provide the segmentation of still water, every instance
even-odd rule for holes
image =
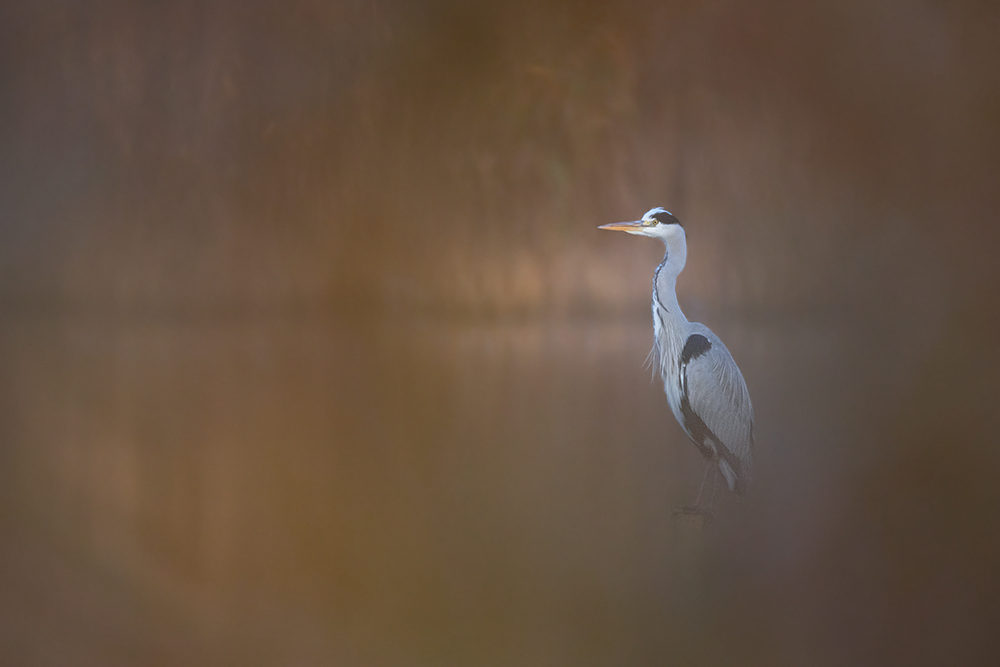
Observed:
[[[502,322],[251,314],[217,317],[147,313],[128,316],[10,316],[3,325],[3,549],[5,589],[0,635],[6,656],[35,664],[199,664],[506,665],[711,664],[741,660],[753,664],[836,664],[861,650],[879,651],[881,628],[855,627],[849,596],[902,613],[908,598],[894,588],[840,588],[860,570],[909,576],[883,526],[891,519],[868,521],[871,498],[854,488],[882,459],[874,412],[851,378],[868,362],[844,326],[790,321],[778,325],[704,318],[727,342],[747,378],[757,412],[756,482],[742,503],[719,490],[715,522],[705,527],[675,520],[671,510],[694,499],[703,463],[671,417],[659,384],[643,366],[652,338],[646,318]],[[939,537],[932,521],[916,541]],[[841,541],[860,527],[864,542]]]

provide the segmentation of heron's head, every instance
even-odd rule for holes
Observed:
[[[667,210],[659,207],[650,210],[637,221],[606,224],[598,228],[616,231],[623,231],[628,233],[657,238],[666,241],[678,235],[684,237],[684,231],[678,219]]]

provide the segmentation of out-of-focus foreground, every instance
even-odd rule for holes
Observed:
[[[0,7],[0,662],[41,665],[304,665],[995,664],[1000,651],[1000,444],[997,249],[1000,245],[1000,10],[987,2],[510,2],[487,5],[449,0],[82,2],[53,1]],[[703,468],[642,364],[651,342],[648,286],[663,248],[654,242],[595,230],[662,204],[688,227],[689,257],[678,295],[690,318],[708,323],[726,342],[745,374],[757,410],[756,482],[743,503],[720,494],[716,522],[704,530],[671,519],[671,509],[693,499]]]

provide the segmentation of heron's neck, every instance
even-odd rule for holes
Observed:
[[[653,285],[654,298],[666,312],[664,316],[686,322],[686,318],[680,308],[676,294],[676,281],[686,262],[686,244],[665,239],[666,250],[664,258],[655,271]]]

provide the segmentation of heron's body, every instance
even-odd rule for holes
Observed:
[[[686,264],[686,234],[676,218],[665,210],[657,208],[646,213],[640,221],[607,225],[601,227],[662,239],[666,248],[664,260],[656,269],[653,282],[652,307],[654,330],[653,366],[660,373],[671,410],[681,427],[712,465],[717,464],[732,491],[742,495],[750,481],[752,472],[753,410],[744,379],[733,358],[720,339],[705,325],[688,321],[679,306],[675,291],[676,279]]]

